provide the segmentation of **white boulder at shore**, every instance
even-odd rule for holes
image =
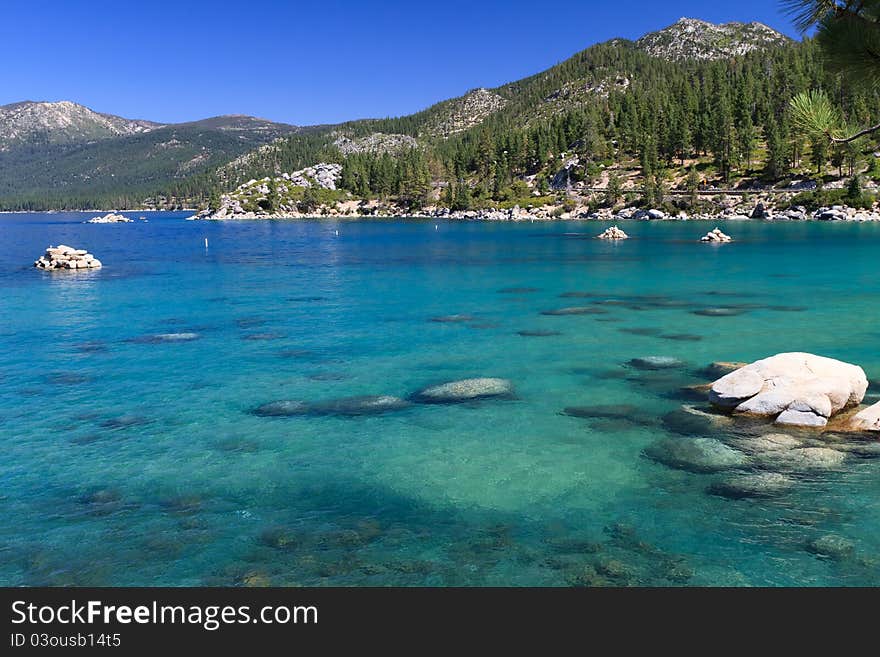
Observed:
[[[624,231],[615,225],[608,228],[598,235],[597,234],[597,239],[610,240],[619,240],[628,239],[629,237]]]
[[[876,431],[880,432],[880,401],[858,412],[850,421],[850,429],[858,431]]]
[[[128,218],[121,214],[109,213],[103,216],[97,216],[90,219],[83,223],[96,224],[123,223],[132,223],[133,219]]]
[[[824,427],[832,416],[845,408],[858,405],[863,399],[868,386],[867,378],[861,367],[833,359],[806,353],[794,352],[779,354],[747,365],[720,378],[712,384],[709,395],[711,403],[738,413],[773,417],[777,424],[801,426]]]
[[[55,270],[96,269],[102,267],[102,263],[86,250],[78,249],[64,245],[57,246],[49,246],[44,255],[34,262],[34,267],[45,270]]]
[[[724,233],[717,227],[710,231],[700,239],[703,242],[715,242],[722,243],[731,242],[732,238],[728,235]]]

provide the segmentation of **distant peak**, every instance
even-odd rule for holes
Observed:
[[[753,51],[788,44],[790,39],[777,31],[757,21],[746,23],[734,21],[722,24],[717,24],[695,18],[681,17],[677,22],[663,29],[647,34],[636,42],[639,47],[652,56],[672,60],[699,59],[708,60],[729,58],[743,55]]]

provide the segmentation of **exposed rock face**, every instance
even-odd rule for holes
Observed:
[[[629,237],[624,231],[615,225],[608,228],[598,235],[597,234],[597,239],[610,240],[619,240],[628,239]]]
[[[399,154],[419,146],[418,140],[408,135],[400,134],[374,133],[365,137],[355,138],[339,133],[333,143],[343,155],[363,153],[381,154],[386,153],[393,154]]]
[[[768,218],[769,214],[766,209],[764,203],[758,202],[750,214],[750,218],[757,219],[763,219]]]
[[[723,243],[732,241],[732,238],[728,235],[724,233],[717,227],[710,231],[700,239],[703,242],[712,242]]]
[[[102,267],[102,263],[86,250],[78,249],[64,245],[60,245],[56,247],[52,246],[48,247],[44,255],[34,262],[34,267],[45,270],[59,270],[96,269]]]
[[[447,101],[436,106],[437,116],[424,130],[425,136],[440,137],[445,138],[481,123],[489,116],[503,108],[507,102],[503,97],[484,88],[477,88],[461,97]]]
[[[281,179],[289,182],[295,186],[310,187],[314,186],[325,189],[335,190],[342,171],[342,165],[337,163],[320,163],[313,166],[288,174],[286,173],[281,175]],[[268,193],[268,186],[264,193]]]
[[[689,59],[708,60],[725,59],[764,49],[789,43],[790,39],[763,24],[755,22],[749,23],[732,22],[719,25],[700,20],[682,17],[678,22],[662,30],[648,34],[636,41],[637,46],[652,56],[672,60],[685,60]]]
[[[426,388],[418,392],[413,396],[414,400],[423,403],[430,403],[441,404],[456,403],[493,398],[511,398],[513,394],[513,388],[511,382],[505,379],[497,378],[474,378],[455,381]]]
[[[857,405],[863,398],[868,385],[864,371],[858,366],[832,359],[805,353],[794,352],[779,354],[750,364],[722,377],[713,383],[709,396],[713,404],[742,413],[774,417],[777,423],[801,426],[824,426],[831,416],[845,408]]]
[[[94,217],[86,221],[85,223],[94,224],[123,223],[132,223],[133,220],[121,214],[111,213],[105,214],[107,215]]]

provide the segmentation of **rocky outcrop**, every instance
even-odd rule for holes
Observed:
[[[121,214],[111,213],[106,214],[106,215],[94,217],[83,223],[96,224],[125,223],[132,223],[133,220]]]
[[[64,245],[54,246],[48,247],[44,255],[34,262],[34,267],[45,270],[65,270],[88,269],[96,269],[102,267],[102,263],[86,250],[78,249]]]
[[[337,185],[342,172],[342,165],[337,163],[320,163],[292,173],[283,173],[280,180],[289,181],[293,186],[310,187],[315,187],[333,190],[337,189]],[[261,193],[269,193],[268,185],[264,190],[260,189]],[[269,182],[265,180],[261,182]]]
[[[709,242],[722,243],[731,242],[732,238],[728,235],[724,233],[717,227],[710,231],[700,239],[703,242]]]
[[[446,101],[434,107],[435,117],[429,121],[422,131],[425,136],[445,138],[464,131],[483,122],[487,118],[505,107],[507,103],[505,98],[485,88],[477,88],[458,98]]]
[[[630,237],[621,229],[615,225],[608,228],[598,235],[597,234],[597,239],[608,240],[624,240]]]
[[[736,57],[753,51],[766,49],[790,43],[790,39],[765,25],[755,22],[749,23],[731,22],[724,24],[715,24],[693,18],[681,18],[678,22],[664,29],[645,35],[636,42],[637,47],[652,56],[674,61],[687,60],[715,60]]]
[[[374,133],[364,137],[357,138],[338,132],[333,143],[343,155],[364,153],[381,154],[385,153],[397,155],[419,146],[418,140],[408,135],[402,134]]]
[[[737,413],[771,417],[779,424],[820,427],[825,426],[829,418],[845,408],[858,405],[864,396],[869,383],[861,367],[836,360],[806,353],[793,352],[780,354],[758,361],[727,374],[712,384],[709,397],[713,404]]]

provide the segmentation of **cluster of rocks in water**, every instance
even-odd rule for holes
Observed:
[[[64,270],[97,269],[102,267],[102,263],[90,253],[83,249],[77,249],[64,245],[49,246],[41,257],[34,262],[34,267],[44,270]]]
[[[94,217],[83,223],[96,224],[127,223],[132,223],[134,220],[127,217],[121,214],[113,213],[109,213],[105,215]]]
[[[703,242],[707,242],[722,243],[731,242],[732,238],[728,235],[723,232],[717,227],[710,231],[700,239]]]
[[[825,427],[832,416],[845,409],[857,406],[864,398],[869,382],[862,368],[841,361],[805,353],[794,352],[776,355],[742,367],[720,378],[711,385],[709,400],[715,405],[738,413],[774,418],[775,424],[814,427]],[[870,421],[870,415],[862,415],[858,421]]]
[[[832,359],[805,353],[784,353],[751,363],[719,363],[709,371],[727,372],[710,386],[708,398],[717,411],[682,407],[694,416],[694,421],[681,436],[662,439],[645,450],[646,456],[667,466],[695,473],[724,475],[707,486],[710,494],[736,499],[781,495],[794,488],[801,476],[838,471],[853,457],[880,457],[880,443],[872,432],[880,432],[880,403],[859,410],[869,383],[860,367]],[[769,430],[768,422],[795,430],[792,434]]]
[[[601,234],[597,235],[597,239],[608,240],[619,240],[628,239],[629,237],[624,231],[615,225],[605,229]]]
[[[501,378],[481,377],[454,381],[424,388],[405,398],[388,395],[374,395],[347,397],[316,402],[308,402],[300,400],[280,400],[261,405],[253,410],[256,415],[270,417],[312,416],[352,416],[375,415],[407,409],[414,404],[455,404],[492,399],[515,399],[514,389],[510,381]]]

